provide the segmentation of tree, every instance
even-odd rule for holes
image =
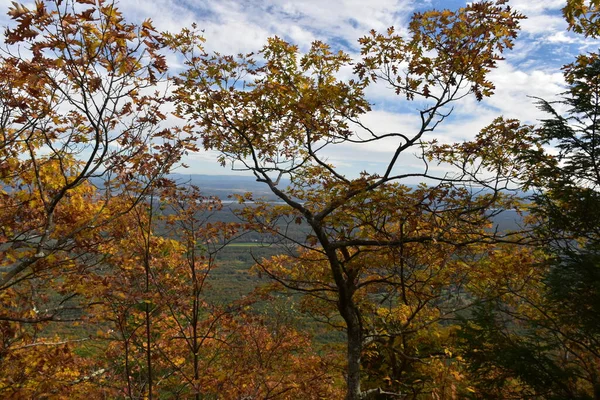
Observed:
[[[525,167],[515,175],[527,189],[532,190],[529,220],[533,230],[527,241],[546,253],[532,267],[539,269],[537,281],[532,281],[523,293],[506,296],[502,301],[481,309],[473,320],[465,322],[465,352],[474,359],[473,369],[487,371],[476,375],[480,385],[487,387],[488,393],[507,393],[498,376],[509,377],[522,392],[542,398],[600,399],[600,379],[598,375],[600,334],[599,317],[600,281],[598,212],[600,208],[598,159],[599,155],[600,63],[598,53],[579,55],[574,62],[563,67],[567,88],[560,100],[552,102],[537,98],[539,108],[548,115],[538,127],[524,127],[515,122],[512,127],[527,133],[519,138],[511,136],[508,155]],[[596,38],[598,30],[598,2],[569,1],[563,11],[572,30]],[[551,146],[557,153],[547,151]]]
[[[597,38],[599,31],[598,18],[600,10],[600,3],[596,0],[591,0],[587,1],[583,0],[567,0],[566,5],[563,9],[563,14],[569,25],[569,30],[572,30],[577,33],[583,34],[588,37]]]
[[[79,278],[81,286],[92,286],[85,294],[92,305],[86,316],[86,324],[101,326],[96,340],[84,345],[96,354],[106,380],[97,383],[96,393],[133,399],[173,397],[188,398],[254,397],[280,399],[336,397],[327,363],[313,351],[310,336],[296,331],[285,320],[272,316],[258,315],[252,306],[256,299],[248,296],[230,304],[218,304],[212,300],[208,277],[217,266],[216,256],[226,244],[240,235],[240,224],[213,221],[212,217],[222,206],[218,199],[201,196],[197,188],[165,185],[153,202],[141,203],[113,223],[112,242],[104,247],[103,269]]]
[[[179,115],[192,121],[206,148],[220,151],[219,163],[231,163],[234,169],[249,170],[286,204],[282,207],[249,209],[253,221],[262,221],[267,231],[276,229],[270,222],[282,216],[307,223],[313,231],[306,241],[297,243],[301,248],[298,260],[276,259],[264,263],[263,269],[285,286],[300,290],[328,303],[342,320],[333,321],[346,332],[346,399],[355,400],[383,391],[382,387],[361,390],[363,355],[368,340],[379,337],[392,342],[403,336],[403,329],[382,333],[391,326],[374,323],[370,316],[377,301],[389,302],[385,315],[393,315],[403,302],[402,295],[418,286],[405,303],[405,316],[410,322],[427,307],[417,329],[443,319],[445,302],[440,299],[453,291],[448,279],[462,274],[458,260],[463,261],[465,272],[473,269],[466,260],[474,261],[472,244],[490,242],[491,233],[482,229],[489,224],[488,209],[512,206],[512,200],[499,194],[507,182],[465,174],[436,176],[429,172],[427,155],[422,156],[423,172],[399,172],[402,157],[414,150],[422,151],[423,141],[449,114],[453,103],[470,94],[479,99],[492,94],[493,86],[486,76],[505,49],[511,47],[522,16],[499,3],[477,2],[456,11],[433,11],[413,15],[408,39],[396,34],[392,28],[383,34],[374,32],[360,40],[362,59],[354,68],[358,77],[344,82],[336,76],[340,69],[352,65],[352,59],[342,52],[334,53],[325,43],[315,42],[307,53],[301,56],[297,47],[272,37],[258,54],[237,57],[206,54],[202,48],[203,38],[190,29],[167,37],[168,43],[186,56],[188,69],[175,81]],[[412,132],[377,133],[361,123],[360,117],[371,109],[363,90],[381,80],[419,108],[420,124]],[[341,144],[362,144],[387,141],[395,144],[387,166],[381,174],[364,172],[359,178],[347,178],[325,159],[324,149]],[[412,190],[400,182],[417,177],[437,184]],[[476,183],[490,190],[482,194],[457,186]],[[280,187],[281,177],[290,177],[291,187]],[[434,289],[421,290],[429,283]]]
[[[203,197],[196,189],[184,189],[165,177],[185,152],[194,149],[194,137],[184,129],[163,129],[167,66],[161,53],[165,43],[147,20],[139,26],[127,23],[115,6],[104,1],[58,1],[36,2],[33,10],[15,3],[9,13],[16,23],[6,33],[7,52],[0,60],[1,112],[0,125],[0,251],[0,397],[23,398],[53,397],[60,398],[131,398],[183,397],[205,398],[258,396],[277,399],[336,397],[326,362],[312,351],[309,335],[295,331],[282,321],[267,320],[247,309],[252,300],[221,306],[212,304],[206,297],[207,278],[215,265],[215,254],[238,235],[241,225],[209,222],[211,212],[221,207],[219,200]]]
[[[553,144],[559,155],[552,156],[543,151],[536,151],[524,157],[535,172],[529,182],[536,190],[532,212],[537,229],[535,238],[544,246],[549,258],[548,272],[545,277],[544,297],[537,305],[542,313],[533,320],[551,338],[556,348],[571,354],[571,360],[565,360],[560,364],[565,371],[575,370],[581,382],[576,389],[588,397],[600,398],[600,378],[597,366],[600,361],[600,326],[597,322],[600,311],[598,300],[600,293],[600,232],[596,223],[598,218],[600,177],[597,160],[600,155],[599,135],[600,95],[600,83],[598,76],[600,65],[598,54],[592,53],[588,55],[580,55],[575,62],[563,68],[568,88],[559,104],[567,109],[564,118],[556,108],[557,104],[539,99],[540,108],[549,115],[536,132],[536,140],[545,145]]]
[[[70,380],[76,382],[89,381],[88,364],[73,353],[69,340],[55,340],[47,328],[50,322],[74,322],[81,316],[87,287],[72,285],[102,264],[103,254],[100,250],[113,239],[106,235],[111,222],[126,214],[143,201],[147,193],[193,143],[178,133],[161,127],[165,115],[160,111],[165,100],[160,94],[160,81],[166,71],[164,57],[159,53],[163,43],[148,20],[138,25],[126,23],[114,5],[103,1],[82,1],[37,1],[32,9],[16,3],[8,11],[14,22],[5,32],[6,49],[0,60],[0,134],[0,180],[2,184],[0,195],[0,321],[3,333],[1,367],[4,379],[0,390],[9,391],[15,396],[33,396],[41,390],[50,392],[65,385],[64,379],[56,378],[52,391],[38,375],[54,360],[72,365]],[[47,347],[48,353],[65,351],[61,357],[48,357],[48,363],[32,363],[32,369],[10,368],[16,358],[31,359],[43,354]]]

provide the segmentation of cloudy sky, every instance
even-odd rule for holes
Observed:
[[[451,0],[224,0],[119,0],[118,5],[129,20],[136,23],[150,17],[159,30],[176,31],[195,22],[205,31],[206,49],[227,53],[249,52],[259,50],[269,36],[276,35],[299,45],[301,50],[306,50],[314,39],[322,40],[353,55],[358,53],[357,39],[372,29],[382,31],[393,25],[400,31],[406,27],[412,13],[432,8],[453,9],[466,5],[465,1]],[[469,139],[481,128],[500,115],[532,123],[541,117],[529,95],[551,100],[564,89],[560,66],[572,61],[578,53],[598,50],[598,42],[569,33],[560,12],[565,0],[510,0],[509,5],[529,17],[522,24],[522,30],[514,49],[506,54],[506,58],[490,76],[497,88],[494,96],[480,103],[471,99],[461,102],[454,110],[453,118],[438,129],[434,136],[444,143]],[[405,105],[400,106],[400,100],[383,86],[369,91],[369,99],[373,104],[373,112],[362,119],[377,132],[416,128],[418,114]],[[383,161],[388,159],[390,146],[365,147],[345,146],[329,153],[329,161],[341,167],[344,172],[353,174],[360,170],[382,167]],[[221,174],[236,173],[218,166],[212,153],[194,154],[187,162],[191,166],[187,173]],[[0,0],[6,11],[10,0]],[[5,16],[0,21],[5,26],[8,22]]]

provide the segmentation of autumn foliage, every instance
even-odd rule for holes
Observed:
[[[434,10],[413,15],[405,36],[393,28],[361,37],[357,59],[318,40],[306,52],[276,36],[255,52],[236,56],[205,52],[203,36],[195,26],[177,33],[158,33],[150,21],[129,24],[114,4],[100,0],[58,0],[12,5],[8,12],[13,22],[5,33],[6,50],[0,61],[0,398],[387,399],[534,398],[598,398],[598,225],[586,219],[598,204],[597,132],[599,55],[581,56],[564,70],[569,89],[563,100],[570,113],[563,118],[550,102],[537,99],[549,118],[534,127],[500,116],[469,141],[453,144],[437,142],[434,132],[463,98],[484,99],[495,91],[489,73],[513,46],[523,16],[501,1],[472,3],[457,10]],[[169,174],[199,147],[217,152],[219,164],[249,172],[279,199],[278,203],[239,194],[234,223],[217,219],[225,204],[196,187],[172,180]],[[253,273],[269,280],[248,294],[224,303],[211,296],[211,276],[222,267],[217,256],[249,232],[258,233],[280,253],[269,257],[254,256]],[[383,133],[363,122],[374,106],[365,94],[374,86],[383,84],[397,96],[397,101],[416,111],[418,124]],[[349,178],[326,156],[332,147],[391,143],[384,167]],[[569,1],[563,11],[572,30],[596,37],[597,3]],[[511,232],[499,230],[493,219],[508,209],[523,218],[522,228]],[[184,69],[170,73],[166,61],[167,51],[184,60]],[[318,325],[335,339],[319,342],[310,330]],[[407,169],[403,163],[415,154],[420,167]],[[559,156],[547,153],[547,145],[558,143]],[[527,200],[518,189],[534,191]],[[300,237],[290,228],[303,226]],[[181,124],[166,123],[170,115]],[[341,71],[353,71],[346,80]]]
[[[7,30],[5,40],[11,52],[2,57],[2,140],[0,149],[1,211],[0,346],[0,396],[16,398],[117,398],[227,396],[273,396],[297,399],[297,391],[331,393],[330,377],[319,357],[311,353],[308,337],[288,327],[280,327],[247,311],[249,301],[225,306],[211,305],[203,296],[207,276],[215,266],[215,253],[240,232],[240,224],[206,224],[206,214],[222,206],[217,199],[203,198],[196,190],[179,188],[164,177],[186,152],[196,149],[193,136],[163,125],[167,66],[161,50],[165,42],[148,20],[139,26],[125,22],[120,12],[110,2],[37,2],[32,10],[16,3],[8,12],[15,24]],[[251,350],[246,341],[251,339],[255,344]]]

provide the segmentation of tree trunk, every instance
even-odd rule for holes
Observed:
[[[361,397],[360,378],[360,370],[362,347],[362,334],[359,322],[354,320],[355,324],[348,324],[347,331],[347,387],[346,400],[359,400]]]
[[[322,226],[314,221],[311,224],[319,240],[326,252],[329,261],[332,274],[338,290],[338,302],[337,307],[340,314],[346,322],[347,344],[347,387],[345,400],[358,400],[362,398],[361,394],[360,381],[361,358],[363,342],[363,337],[362,322],[360,312],[354,301],[356,272],[348,271],[343,268],[336,250],[329,246],[329,242]],[[346,249],[341,250],[347,260],[351,258]]]
[[[347,344],[347,388],[345,400],[358,400],[361,398],[360,377],[361,358],[363,341],[362,334],[362,328],[359,311],[353,301],[352,295],[353,291],[347,290],[341,290],[339,294],[339,299],[338,308],[340,313],[346,322]]]

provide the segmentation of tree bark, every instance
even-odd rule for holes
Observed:
[[[355,310],[348,310],[354,315],[348,320],[354,320],[351,322],[347,321],[347,360],[348,364],[347,369],[347,387],[346,400],[358,400],[361,398],[360,375],[360,371],[362,347],[362,331]]]

